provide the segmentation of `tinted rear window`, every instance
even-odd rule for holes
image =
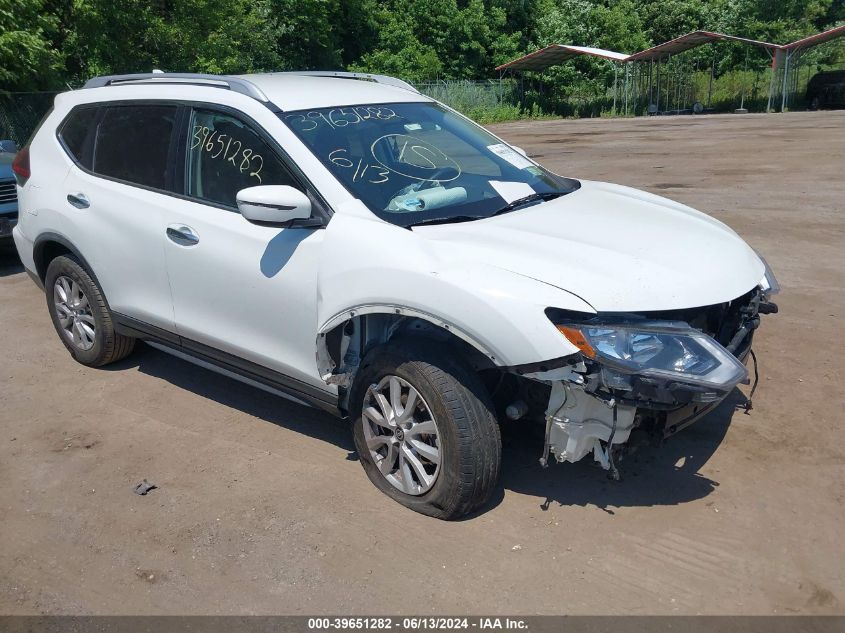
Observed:
[[[95,131],[94,126],[96,122],[97,108],[92,107],[74,109],[67,118],[60,131],[59,135],[67,151],[75,161],[87,169],[91,170],[93,141]]]
[[[99,126],[94,153],[93,171],[97,174],[157,189],[167,190],[168,160],[173,129],[176,123],[177,107],[168,105],[109,106]]]

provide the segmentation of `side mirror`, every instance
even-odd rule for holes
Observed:
[[[282,185],[267,185],[246,188],[238,192],[236,198],[239,211],[249,221],[261,224],[286,224],[294,220],[311,218],[311,201],[304,193],[290,186]]]
[[[18,152],[18,147],[14,140],[0,140],[0,152],[14,154]]]

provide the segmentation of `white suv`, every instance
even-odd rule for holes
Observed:
[[[765,262],[725,225],[690,208],[635,189],[556,176],[481,127],[395,78],[347,73],[278,73],[237,77],[156,73],[95,78],[80,90],[64,93],[15,162],[21,215],[13,234],[21,259],[35,281],[45,288],[48,308],[60,339],[78,362],[95,367],[124,358],[140,338],[291,398],[350,418],[359,457],[373,484],[414,511],[452,519],[481,507],[495,488],[500,468],[500,419],[533,421],[546,431],[540,460],[575,461],[590,454],[615,476],[614,456],[636,431],[662,438],[699,418],[748,377],[744,364],[760,314],[777,310],[768,298],[778,287]]]

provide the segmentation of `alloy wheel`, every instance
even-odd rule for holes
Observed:
[[[96,324],[89,305],[88,299],[79,283],[69,277],[62,275],[56,278],[53,289],[54,303],[58,320],[62,330],[62,334],[77,348],[84,351],[91,349],[94,345],[96,333]]]
[[[440,470],[441,454],[440,437],[435,419],[423,397],[409,382],[397,376],[391,375],[383,377],[378,384],[371,385],[365,394],[362,412],[363,433],[371,458],[384,478],[396,488],[409,495],[420,495],[430,490],[436,481]]]

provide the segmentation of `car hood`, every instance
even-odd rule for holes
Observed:
[[[646,192],[607,183],[583,181],[580,189],[561,198],[484,220],[416,227],[413,232],[428,241],[438,259],[447,267],[485,263],[543,282],[577,295],[599,312],[637,312],[698,307],[729,301],[749,291],[761,281],[766,271],[759,257],[733,230],[715,219],[686,206]]]

